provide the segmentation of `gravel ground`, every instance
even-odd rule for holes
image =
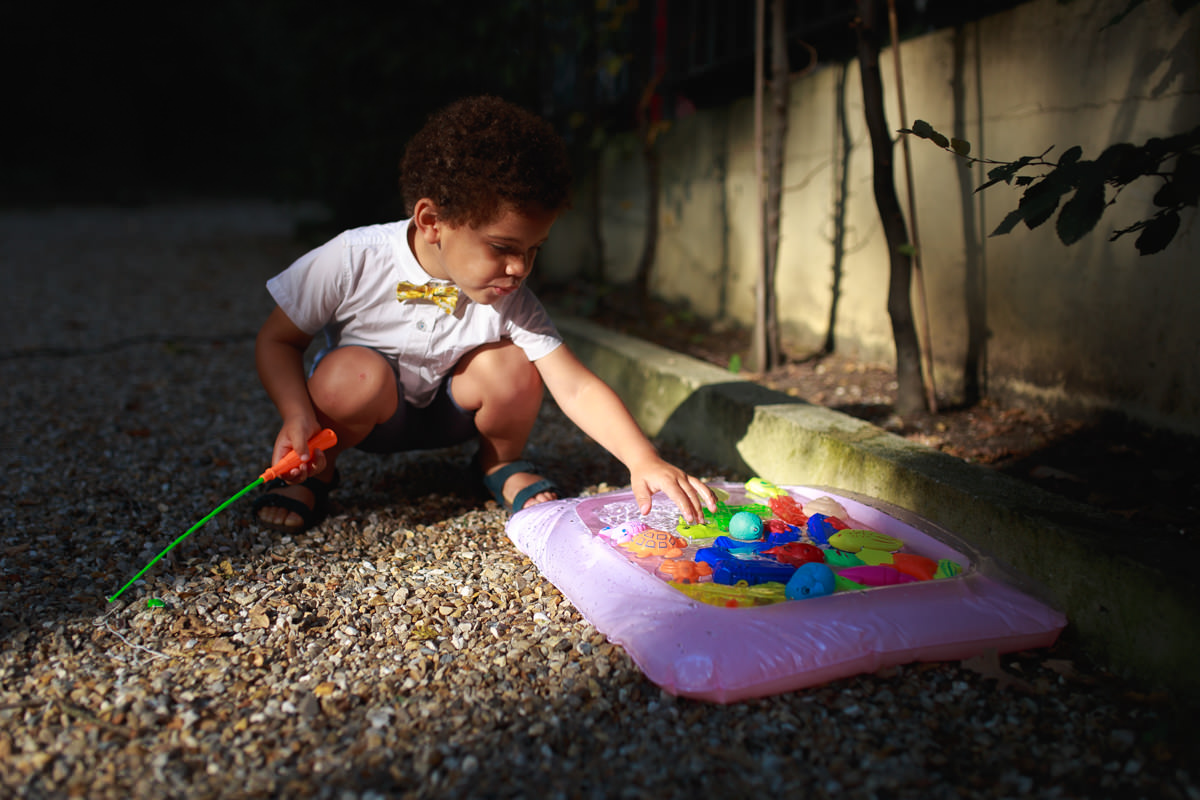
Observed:
[[[0,558],[0,795],[23,797],[652,797],[740,796],[766,791],[787,797],[1200,797],[1191,717],[1164,695],[1142,692],[1085,664],[1067,647],[956,663],[914,664],[761,701],[715,706],[670,697],[645,679],[622,650],[605,641],[504,537],[505,516],[465,477],[469,448],[384,458],[348,454],[329,518],[307,534],[287,538],[258,528],[241,502],[182,543],[114,604],[104,600],[190,525],[262,471],[276,427],[275,413],[252,372],[252,335],[270,307],[262,282],[305,248],[290,238],[292,215],[279,207],[245,203],[162,208],[67,210],[0,214],[0,259],[11,296],[0,349],[4,418],[0,481],[5,497]],[[622,487],[628,475],[548,405],[529,452],[573,494]],[[689,468],[712,478],[728,476],[673,452]]]

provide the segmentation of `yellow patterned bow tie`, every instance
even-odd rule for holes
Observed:
[[[403,281],[398,283],[396,293],[398,302],[403,302],[407,300],[429,300],[435,303],[447,314],[452,314],[456,308],[459,290],[455,285],[430,283],[423,285],[417,285]]]

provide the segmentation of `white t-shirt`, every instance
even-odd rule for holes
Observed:
[[[526,286],[488,306],[473,302],[461,293],[454,314],[448,314],[431,301],[397,301],[397,284],[403,280],[419,286],[432,281],[409,248],[406,232],[409,220],[352,229],[304,255],[267,282],[267,288],[281,309],[298,328],[312,336],[324,329],[327,341],[322,353],[337,346],[364,345],[380,351],[397,365],[405,400],[416,407],[428,406],[445,378],[463,356],[480,346],[509,338],[533,361],[550,354],[563,340],[534,294]]]

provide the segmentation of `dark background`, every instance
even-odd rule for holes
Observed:
[[[531,3],[401,3],[380,5],[376,11],[334,9],[329,3],[266,0],[251,2],[81,4],[49,0],[8,6],[0,22],[6,87],[0,201],[10,206],[70,202],[141,204],[180,196],[249,194],[320,199],[363,222],[395,212],[397,167],[404,142],[432,110],[463,94],[493,92],[530,106],[537,106],[536,61],[522,54],[533,53]]]
[[[360,224],[398,217],[397,167],[404,143],[431,111],[461,96],[486,92],[503,96],[552,118],[581,157],[608,132],[635,129],[647,114],[660,118],[729,102],[753,93],[753,2],[738,0],[465,0],[356,5],[297,0],[211,0],[205,3],[17,1],[0,12],[0,68],[4,83],[0,169],[0,203],[9,206],[67,203],[142,204],[198,195],[317,199],[334,211],[333,223]],[[787,28],[792,70],[803,69],[814,52],[822,62],[852,57],[854,4],[845,0],[787,0]],[[904,36],[964,21],[1012,4],[1014,0],[986,0],[965,4],[943,0],[901,0],[897,4]]]

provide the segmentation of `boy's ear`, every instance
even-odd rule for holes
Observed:
[[[414,206],[413,215],[413,221],[418,231],[428,244],[435,245],[440,242],[439,209],[432,199],[420,198]]]

